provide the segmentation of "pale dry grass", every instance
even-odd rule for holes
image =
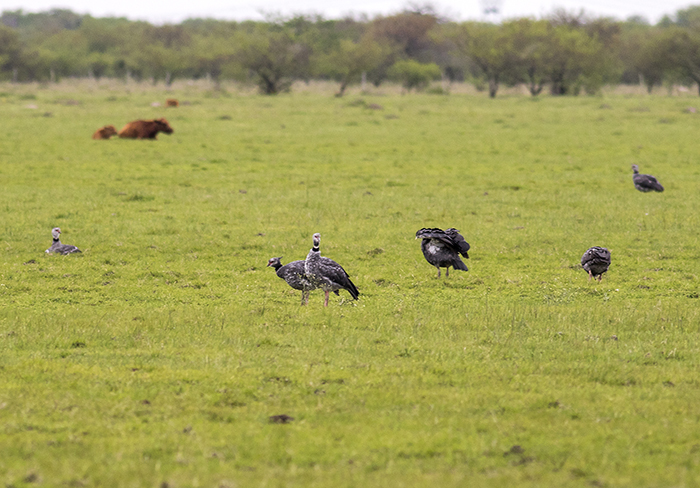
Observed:
[[[99,79],[89,78],[65,78],[56,83],[42,82],[18,83],[0,82],[0,99],[3,93],[14,94],[28,94],[49,90],[55,94],[69,94],[73,93],[94,94],[104,93],[111,94],[152,94],[160,99],[163,94],[195,95],[204,94],[226,94],[234,96],[254,96],[260,94],[256,86],[250,83],[227,80],[218,84],[206,79],[193,80],[177,79],[168,88],[161,82],[141,81],[106,78]],[[360,96],[384,96],[409,95],[415,91],[408,92],[399,84],[392,82],[384,82],[379,87],[367,82],[364,87],[359,84],[352,85],[346,90],[345,97]],[[323,80],[295,81],[289,91],[299,94],[311,94],[330,97],[336,94],[340,85],[336,82]],[[426,92],[441,90],[447,94],[488,97],[487,90],[477,90],[473,84],[464,82],[448,82],[436,81],[431,84]],[[644,97],[650,95],[644,85],[606,85],[599,91],[598,96],[627,96]],[[698,89],[696,85],[690,86],[674,85],[653,88],[651,96],[667,96],[692,99],[698,97]],[[500,86],[496,97],[531,96],[525,84],[513,86]],[[546,88],[539,97],[550,96]]]

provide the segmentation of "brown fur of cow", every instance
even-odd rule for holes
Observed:
[[[158,132],[163,132],[167,134],[170,134],[174,132],[165,118],[160,119],[146,120],[139,120],[133,121],[127,124],[120,130],[118,134],[120,138],[151,139],[157,139]]]
[[[97,140],[104,140],[108,139],[112,136],[117,134],[116,128],[112,125],[107,125],[98,130],[92,135],[92,139]]]
[[[179,103],[177,99],[166,99],[166,106],[169,107],[178,107],[179,105]]]

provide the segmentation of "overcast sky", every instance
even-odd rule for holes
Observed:
[[[387,0],[230,0],[170,0],[166,3],[138,0],[97,1],[93,0],[0,0],[0,10],[14,10],[21,9],[27,12],[45,11],[54,8],[66,8],[82,14],[88,13],[95,17],[115,16],[148,21],[154,23],[178,23],[187,18],[206,17],[231,20],[264,19],[266,14],[320,14],[327,19],[340,18],[350,14],[367,14],[372,17],[378,14],[389,14],[399,12],[411,3],[421,5],[431,3],[439,13],[454,20],[482,20],[486,18],[483,12],[486,6],[499,6],[500,13],[498,17],[490,16],[489,19],[498,20],[524,16],[541,17],[550,13],[556,8],[563,8],[568,11],[578,12],[582,9],[590,15],[612,17],[622,20],[634,15],[641,15],[654,24],[665,14],[673,15],[677,10],[700,4],[700,0],[693,2],[678,0],[487,0],[437,0],[433,1]]]

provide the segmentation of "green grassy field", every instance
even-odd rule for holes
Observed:
[[[0,85],[0,216],[3,231],[0,276],[0,482],[6,486],[242,487],[246,486],[351,487],[386,486],[700,486],[700,303],[698,299],[700,178],[697,146],[700,116],[685,109],[700,105],[695,96],[622,96],[563,98],[511,96],[356,93],[342,99],[311,90],[270,98],[237,91],[213,91],[183,84],[170,93],[141,85],[50,88]],[[322,291],[312,292],[309,306],[265,265],[270,257],[283,255],[283,262],[306,257],[314,231],[322,233],[321,251],[344,266],[362,294],[356,303],[344,291],[324,309]],[[438,279],[414,238],[416,229],[457,226],[471,245],[469,270]],[[89,139],[102,125],[165,116],[176,132],[153,141]],[[610,248],[613,263],[601,283],[589,282],[579,263],[582,253],[593,244]],[[667,191],[645,195],[633,189],[630,164],[658,177]],[[82,255],[46,256],[54,225],[62,228],[62,241],[82,248]],[[187,102],[177,109],[150,106],[168,97]],[[295,418],[288,424],[272,424],[268,417],[284,414]]]

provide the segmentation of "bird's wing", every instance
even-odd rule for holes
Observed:
[[[641,186],[645,188],[649,188],[658,191],[663,191],[663,187],[657,180],[654,176],[645,174],[634,175],[633,179],[636,184]]]
[[[344,268],[332,259],[326,257],[322,257],[321,260],[320,265],[323,275],[335,282],[339,282],[338,280],[349,277]]]
[[[582,257],[581,261],[582,267],[589,263],[598,262],[605,262],[609,264],[611,260],[610,252],[608,249],[599,247],[594,247],[587,250]]]
[[[286,281],[291,287],[298,289],[312,289],[313,285],[308,279],[305,273],[304,261],[298,260],[289,263],[281,267],[277,272],[278,276]]]
[[[466,258],[469,258],[467,253],[470,248],[470,246],[456,228],[451,228],[444,231],[450,238],[452,242],[453,247],[461,254]]]
[[[448,245],[453,245],[452,240],[446,233],[446,232],[438,228],[423,228],[416,232],[416,238],[427,239],[435,239],[440,241]]]
[[[58,248],[53,251],[57,252],[63,255],[64,255],[77,252],[81,252],[76,246],[70,245],[61,244]]]
[[[600,248],[597,253],[596,252],[598,258],[602,261],[606,262],[608,264],[612,263],[611,262],[611,255],[609,250],[605,248]]]
[[[320,265],[321,272],[323,276],[334,284],[340,286],[340,287],[349,291],[353,298],[357,299],[359,292],[352,281],[350,279],[348,274],[341,265],[329,258],[322,257]]]
[[[645,184],[649,187],[656,191],[663,191],[664,189],[663,187],[654,176],[648,175],[644,175],[646,178]]]

